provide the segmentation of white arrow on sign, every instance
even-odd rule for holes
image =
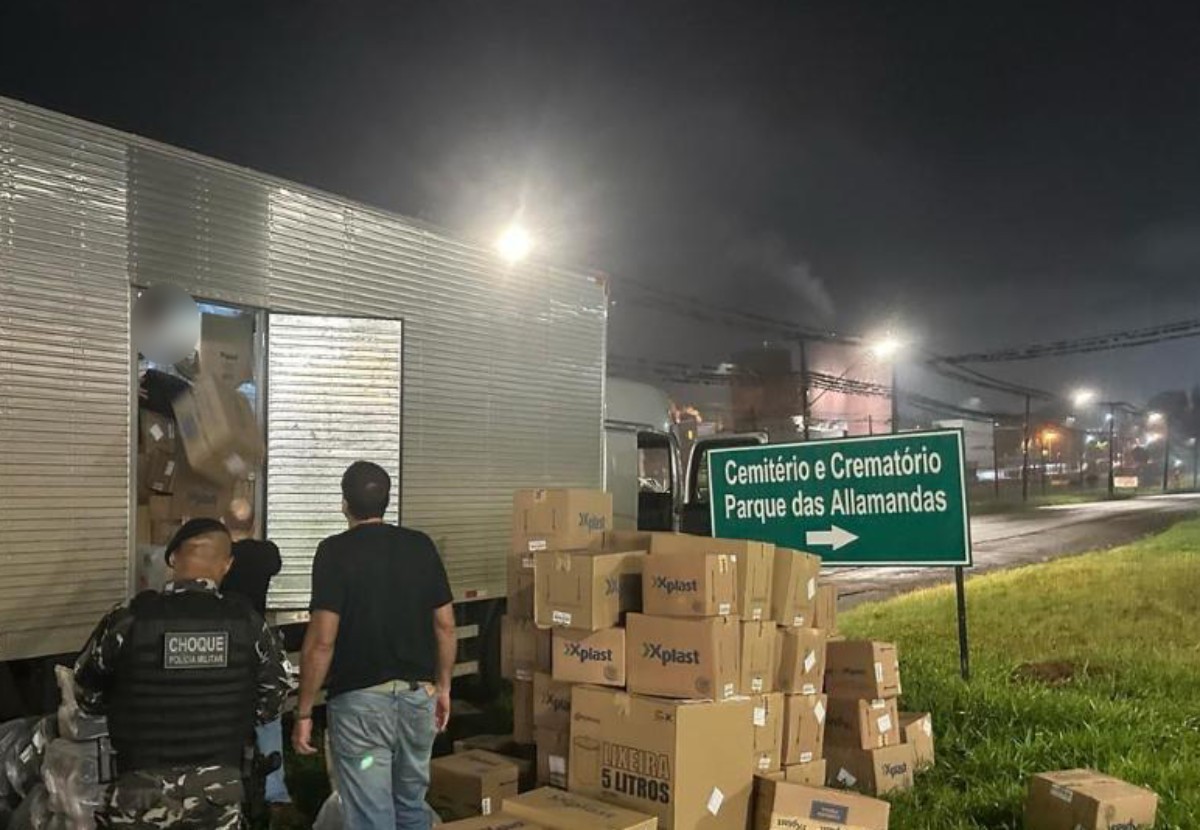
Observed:
[[[835,525],[831,525],[831,529],[827,531],[819,530],[811,530],[806,532],[806,544],[813,546],[831,546],[834,552],[857,540],[858,536],[846,530]]]

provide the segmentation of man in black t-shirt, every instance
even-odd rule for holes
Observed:
[[[390,478],[380,466],[362,461],[350,465],[342,479],[343,511],[351,529],[321,542],[313,562],[311,614],[302,650],[300,695],[293,745],[300,754],[312,754],[311,719],[316,693],[327,683],[330,742],[348,830],[428,830],[430,821],[424,802],[429,780],[429,763],[435,734],[446,727],[450,711],[450,686],[457,645],[451,592],[441,559],[431,538],[420,532],[388,524],[383,520],[390,498]]]

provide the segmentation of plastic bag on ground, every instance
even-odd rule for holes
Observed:
[[[52,816],[48,803],[48,794],[45,788],[39,784],[32,788],[27,796],[14,812],[8,830],[48,830]]]
[[[13,787],[10,783],[6,772],[9,756],[19,752],[27,739],[33,726],[36,722],[37,718],[20,718],[0,724],[0,800],[10,798],[16,795]]]
[[[47,747],[57,736],[57,719],[55,715],[31,719],[27,730],[22,731],[21,736],[5,755],[4,760],[5,775],[13,792],[25,798],[40,781],[41,764]]]
[[[57,714],[59,735],[76,740],[88,740],[108,735],[106,717],[96,716],[85,714],[80,710],[76,699],[74,673],[72,667],[59,665],[55,667],[56,679],[60,692],[60,704]]]
[[[97,741],[81,742],[58,739],[51,743],[46,752],[42,770],[43,779],[49,795],[49,803],[53,812],[66,818],[68,830],[89,830],[93,825],[93,815],[102,802],[106,786],[100,782],[100,751]]]

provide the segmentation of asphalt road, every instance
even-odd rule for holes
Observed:
[[[976,517],[971,520],[974,567],[968,571],[968,578],[992,570],[1045,561],[1063,556],[1120,545],[1161,530],[1179,520],[1200,514],[1200,494],[1190,493],[1142,497],[1134,499],[1048,507],[1018,514]],[[953,569],[881,568],[832,568],[824,575],[827,580],[838,585],[843,608],[953,579]]]

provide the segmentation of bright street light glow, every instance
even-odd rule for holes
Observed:
[[[532,250],[533,244],[532,238],[526,230],[518,225],[512,225],[501,234],[496,243],[497,250],[501,257],[509,263],[514,264],[526,258]]]
[[[883,360],[888,360],[894,357],[905,345],[903,341],[894,335],[888,334],[871,344],[869,347],[870,352],[878,359]]]
[[[1148,445],[1153,443],[1160,438],[1159,434],[1155,433],[1148,433],[1145,437],[1145,443]]]
[[[1092,390],[1082,389],[1075,392],[1073,396],[1073,402],[1076,407],[1082,407],[1086,406],[1094,401],[1096,397],[1096,393]]]
[[[1162,413],[1158,412],[1149,412],[1147,418],[1147,424],[1155,424],[1160,423],[1163,419]]]

